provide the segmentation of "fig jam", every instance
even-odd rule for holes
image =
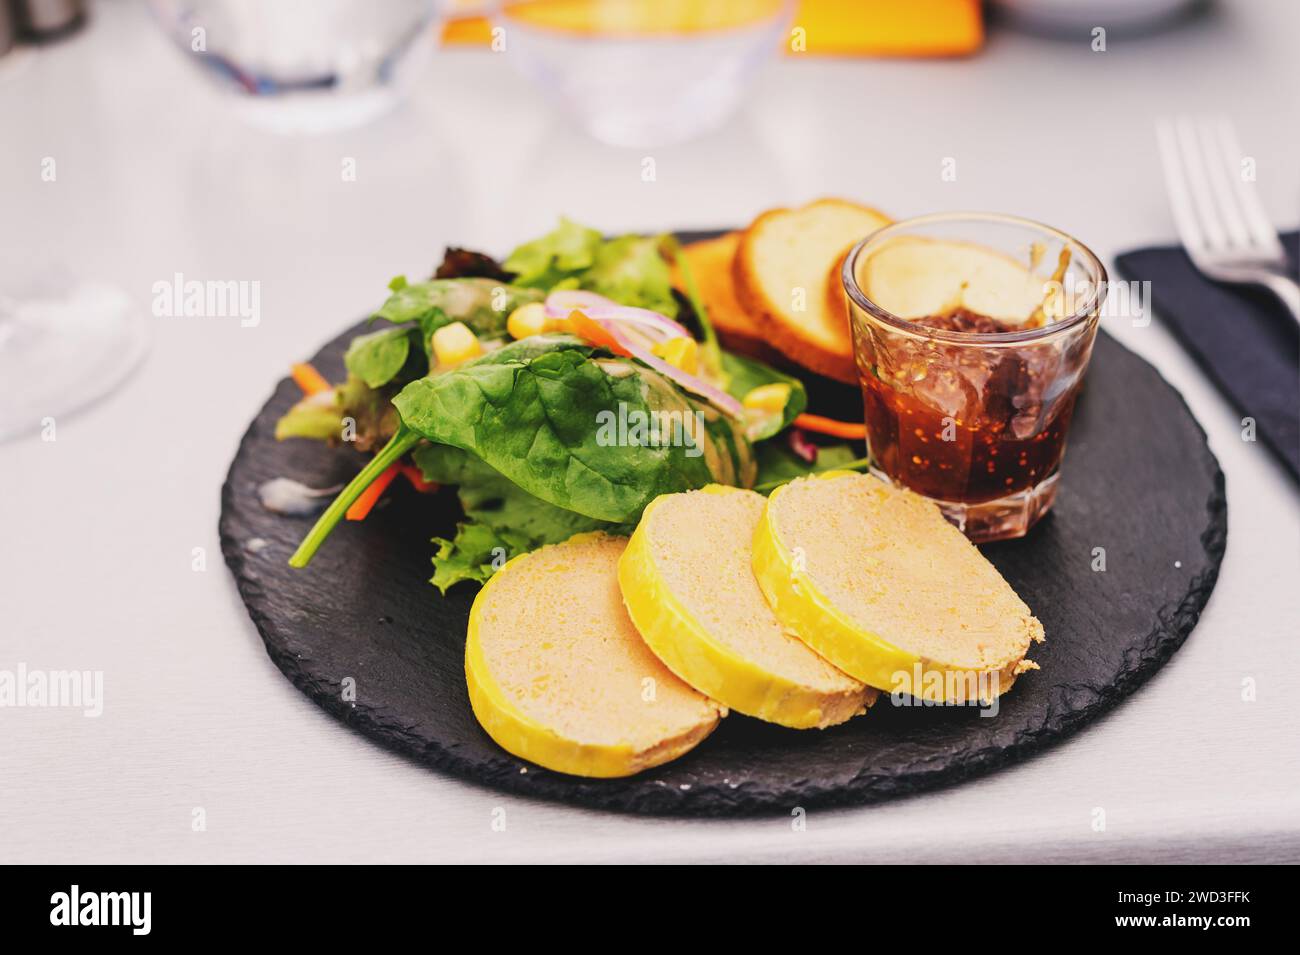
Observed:
[[[891,478],[917,492],[940,501],[975,503],[991,501],[1034,488],[1058,470],[1092,338],[1063,343],[1046,339],[1007,343],[950,340],[893,334],[887,343],[873,340],[874,334],[858,343],[862,383],[869,448],[877,466]],[[912,320],[911,324],[944,330],[984,334],[1022,329],[985,315],[959,309],[949,314]]]

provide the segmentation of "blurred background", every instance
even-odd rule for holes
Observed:
[[[382,303],[392,275],[426,276],[448,243],[501,254],[567,216],[610,232],[739,226],[765,209],[835,194],[902,217],[947,210],[989,210],[1040,219],[1081,239],[1107,262],[1128,249],[1177,243],[1154,128],[1162,117],[1191,113],[1229,116],[1257,175],[1255,188],[1275,229],[1294,229],[1300,214],[1300,5],[1290,0],[644,0],[548,0],[492,3],[410,0],[0,0],[0,436],[6,494],[0,496],[0,576],[15,594],[2,621],[8,658],[106,669],[119,720],[5,731],[0,763],[29,766],[57,735],[60,766],[108,762],[100,786],[50,799],[40,773],[7,782],[10,821],[22,820],[29,856],[71,831],[112,860],[300,856],[322,846],[308,779],[349,779],[347,793],[328,803],[337,827],[369,835],[331,857],[408,857],[431,831],[430,791],[448,812],[464,784],[409,768],[325,722],[268,662],[219,563],[218,488],[244,429],[289,367]],[[1294,487],[1266,448],[1240,440],[1241,419],[1160,320],[1144,325],[1106,319],[1102,326],[1153,363],[1188,398],[1227,474],[1235,544],[1201,627],[1228,637],[1293,625],[1300,522]],[[1265,829],[1293,809],[1282,790],[1263,792],[1265,750],[1227,744],[1212,751],[1219,794],[1215,806],[1239,806]],[[176,278],[258,283],[259,321],[154,314],[154,286]],[[1096,748],[1117,801],[1127,780],[1149,777],[1154,791],[1202,791],[1205,761],[1153,766],[1100,731],[1069,752]],[[1173,712],[1187,740],[1217,740],[1201,682],[1171,679],[1126,707],[1130,728],[1152,707]],[[1021,819],[1022,792],[990,779],[975,810],[950,816],[980,828],[1001,812],[1026,846],[1069,825],[1046,798],[1035,820]],[[1231,643],[1233,672],[1270,672],[1267,643],[1193,640],[1175,662],[1200,674],[1221,673]],[[150,821],[217,793],[228,823],[202,843]],[[1145,833],[1202,832],[1205,816],[1161,802],[1132,816]],[[624,821],[618,833],[653,852],[655,830]],[[860,838],[828,823],[819,836],[827,852]],[[155,720],[161,710],[183,746],[163,739]],[[210,573],[192,573],[194,548],[206,549]],[[1060,770],[1046,757],[1018,779]],[[558,839],[570,817],[546,808]],[[599,849],[579,828],[570,849]],[[874,816],[886,826],[912,803]],[[753,839],[718,825],[717,839]],[[266,726],[292,726],[273,744]]]
[[[983,208],[1031,216],[1064,228],[1101,249],[1169,236],[1169,218],[1155,180],[1125,174],[1152,151],[1152,118],[1176,108],[1229,109],[1244,130],[1295,128],[1294,61],[1287,48],[1294,4],[1249,0],[709,0],[0,0],[0,197],[9,227],[0,236],[0,372],[24,398],[0,403],[0,436],[33,429],[43,412],[67,410],[114,386],[144,355],[149,338],[196,331],[140,319],[152,282],[176,274],[261,282],[266,321],[257,351],[264,373],[373,304],[389,275],[426,269],[446,240],[495,252],[546,229],[560,213],[612,230],[738,224],[770,206],[830,193],[856,198],[897,217],[947,208]],[[1296,208],[1295,179],[1261,155],[1260,186],[1276,209]],[[1074,210],[1112,216],[1102,234]],[[203,336],[235,334],[213,326]]]

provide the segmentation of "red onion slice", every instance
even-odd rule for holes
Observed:
[[[576,309],[605,329],[618,344],[632,356],[676,383],[685,390],[705,399],[722,411],[737,419],[744,419],[744,410],[740,401],[721,389],[698,377],[685,372],[655,355],[648,347],[675,338],[692,337],[685,327],[665,316],[647,309],[621,305],[603,296],[588,291],[571,289],[551,292],[545,300],[546,315],[552,318],[565,318]]]
[[[705,399],[720,410],[736,419],[744,419],[744,410],[741,402],[721,389],[664,361],[639,342],[619,320],[594,318],[586,309],[582,309],[583,314],[598,324],[610,334],[617,344],[635,358],[671,380],[685,390]]]
[[[797,456],[810,465],[816,463],[819,447],[808,439],[806,432],[797,427],[791,427],[787,435],[788,446]]]
[[[551,318],[564,318],[574,309],[580,309],[590,318],[597,321],[619,321],[635,325],[658,342],[680,337],[691,337],[689,331],[682,325],[665,316],[648,309],[621,305],[603,296],[583,290],[561,290],[550,293],[545,301],[546,315]]]

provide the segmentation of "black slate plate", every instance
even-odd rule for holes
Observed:
[[[444,599],[429,585],[432,534],[450,534],[459,513],[452,491],[420,496],[400,481],[364,523],[341,525],[306,570],[293,572],[285,563],[312,520],[274,515],[260,507],[255,488],[267,479],[284,475],[318,487],[345,481],[360,467],[360,456],[307,441],[274,441],[274,422],[299,396],[292,382],[283,379],[244,437],[222,490],[221,543],[238,588],[274,662],[299,689],[337,718],[391,748],[430,766],[520,794],[624,811],[710,815],[789,811],[797,805],[866,803],[946,785],[1024,758],[1095,719],[1145,681],[1186,640],[1214,586],[1228,533],[1223,474],[1182,398],[1146,363],[1103,333],[1098,338],[1084,396],[1077,411],[1056,509],[1024,540],[987,546],[983,550],[1042,620],[1049,641],[1031,653],[1043,670],[1022,676],[991,719],[969,708],[892,708],[887,697],[866,716],[825,731],[791,731],[733,714],[697,750],[670,764],[626,780],[584,780],[540,769],[502,752],[478,726],[470,710],[463,673],[464,634],[474,589],[464,584]],[[814,410],[847,418],[861,417],[860,400],[852,389],[822,381],[812,388]],[[333,381],[341,376],[343,350],[360,325],[327,344],[312,360]],[[1105,572],[1093,571],[1095,548],[1105,548]],[[356,699],[344,699],[348,678]]]

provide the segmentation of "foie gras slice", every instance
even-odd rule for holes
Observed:
[[[794,728],[822,728],[846,721],[876,700],[876,692],[832,666],[803,642],[788,633],[765,600],[753,574],[751,543],[766,503],[762,494],[713,484],[701,490],[660,496],[648,506],[619,563],[619,580],[629,615],[648,645],[673,672],[701,692],[740,713]]]
[[[471,704],[478,722],[499,745],[514,755],[559,772],[592,777],[627,776],[673,759],[692,749],[715,728],[723,711],[719,706],[675,677],[644,644],[624,609],[617,578],[617,563],[626,545],[625,539],[593,532],[516,557],[495,574],[478,594],[471,610],[466,646],[465,666]]]
[[[846,673],[876,688],[936,701],[969,702],[992,699],[1009,689],[1020,674],[1038,666],[1025,658],[1031,644],[1044,640],[1042,625],[999,573],[929,500],[870,476],[845,471],[795,479],[771,494],[754,537],[754,574],[770,605],[786,627]]]

